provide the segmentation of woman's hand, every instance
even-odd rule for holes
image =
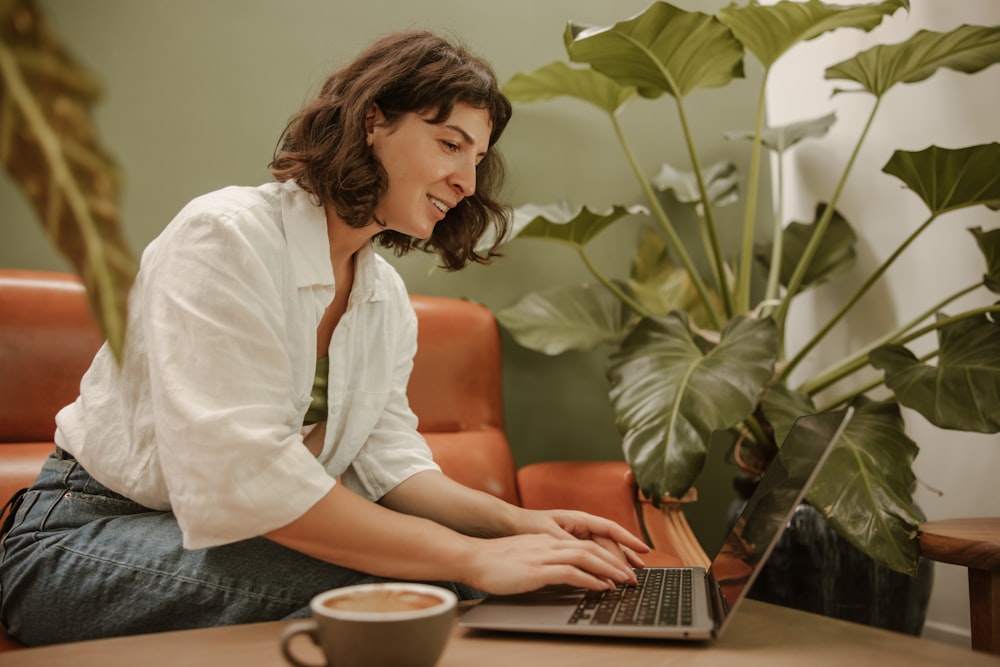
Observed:
[[[469,560],[474,570],[463,572],[464,582],[490,592],[522,592],[557,582],[592,588],[607,588],[612,582],[635,583],[633,567],[644,567],[639,554],[649,552],[649,547],[617,523],[584,512],[567,510],[528,510],[506,503],[491,495],[465,487],[435,471],[425,471],[412,476],[387,494],[379,503],[397,512],[423,517],[474,539],[476,554],[461,558],[463,566]],[[489,562],[494,571],[486,572],[482,561]],[[508,555],[497,558],[497,552]],[[510,544],[520,545],[511,550]]]
[[[595,590],[613,589],[617,583],[635,583],[633,570],[618,556],[589,539],[562,538],[544,534],[525,534],[502,538],[477,539],[463,567],[467,572],[460,579],[473,587],[490,593],[506,595],[533,591],[548,585],[564,584]]]
[[[518,534],[541,533],[565,540],[575,539],[592,541],[624,563],[633,567],[643,567],[644,563],[639,554],[651,551],[647,545],[618,524],[612,521],[583,512],[568,510],[524,510],[518,515],[516,529]]]

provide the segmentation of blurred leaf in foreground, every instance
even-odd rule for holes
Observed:
[[[99,145],[88,111],[101,92],[92,78],[68,55],[32,0],[0,0],[0,160],[33,206],[47,235],[83,279],[95,316],[116,355],[120,359],[125,333],[127,298],[135,272],[135,262],[120,230],[118,205],[119,179],[115,164]]]

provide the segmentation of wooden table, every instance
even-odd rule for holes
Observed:
[[[972,645],[975,649],[1000,654],[1000,518],[972,518],[931,521],[921,525],[919,539],[921,555],[934,560],[968,567]]]
[[[1000,658],[984,653],[748,600],[739,609],[724,637],[710,644],[692,644],[475,632],[456,627],[438,667],[571,667],[653,667],[679,667],[729,664],[744,667],[821,666],[852,667],[903,665],[908,667],[1000,665]],[[284,621],[108,639],[16,651],[0,655],[3,667],[121,667],[182,665],[186,667],[287,667],[278,649],[278,638]],[[305,648],[308,642],[303,639],[299,648]]]

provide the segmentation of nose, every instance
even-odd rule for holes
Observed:
[[[452,173],[449,179],[449,186],[462,198],[470,197],[474,194],[476,186],[476,165],[474,161],[467,162],[463,161]]]

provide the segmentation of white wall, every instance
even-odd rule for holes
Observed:
[[[932,144],[952,148],[1000,140],[1000,65],[975,75],[941,71],[922,83],[897,86],[887,94],[838,205],[859,235],[858,275],[800,300],[789,321],[793,344],[795,331],[814,331],[813,319],[824,321],[928,214],[919,198],[881,170],[895,149],[920,150]],[[800,46],[774,68],[768,91],[769,122],[776,125],[814,117],[835,110],[839,119],[826,139],[802,144],[786,161],[785,209],[789,220],[811,221],[817,200],[828,200],[872,108],[874,97],[866,94],[830,96],[836,82],[823,80],[824,69],[873,45],[901,41],[919,29],[946,31],[965,23],[992,25],[1000,24],[1000,3],[995,0],[914,0],[910,15],[900,12],[872,33],[842,29]],[[979,279],[983,272],[982,256],[965,227],[996,228],[999,214],[980,207],[948,215],[934,223],[904,255],[859,306],[858,312],[840,325],[808,361],[814,371],[920,313],[942,298]],[[922,447],[914,468],[921,482],[915,498],[930,519],[1000,515],[1000,498],[994,489],[1000,468],[1000,437],[938,430],[914,412],[906,411],[908,434]],[[925,636],[968,644],[969,631],[968,590],[965,568],[938,563]],[[996,299],[983,289],[970,300],[981,305]],[[951,314],[960,311],[957,305],[948,307]]]

